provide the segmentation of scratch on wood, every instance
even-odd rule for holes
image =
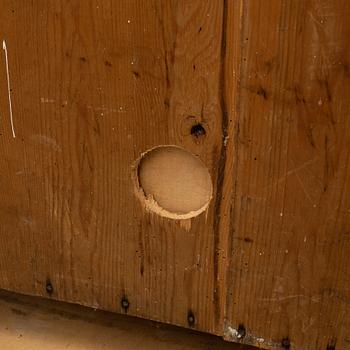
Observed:
[[[267,188],[269,188],[277,185],[282,182],[285,182],[288,176],[298,173],[301,170],[315,163],[319,160],[319,157],[315,157],[311,159],[303,163],[303,164],[288,171],[282,176],[277,179],[276,181],[269,185],[264,188],[264,190]]]
[[[262,302],[279,302],[287,300],[295,299],[299,299],[304,298],[308,299],[312,302],[315,303],[319,303],[321,299],[321,295],[317,295],[317,294],[309,296],[308,295],[298,294],[294,294],[296,295],[276,296],[278,297],[266,298],[259,298],[258,300]]]
[[[313,206],[314,204],[310,195],[308,191],[307,192],[307,188],[303,183],[298,173],[299,172],[294,172],[295,175],[300,185],[300,186],[304,193],[306,197]]]
[[[14,128],[13,116],[12,107],[11,94],[10,81],[9,66],[8,59],[8,55],[7,48],[5,40],[3,40],[3,48],[5,55],[7,78],[8,96],[10,115],[11,126],[13,138],[17,137],[16,136]]]

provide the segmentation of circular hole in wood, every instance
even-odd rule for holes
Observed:
[[[144,153],[137,162],[137,193],[147,209],[162,216],[174,219],[188,219],[196,216],[206,210],[212,197],[213,188],[211,178],[208,170],[202,161],[197,157],[191,153],[177,146],[158,146]]]

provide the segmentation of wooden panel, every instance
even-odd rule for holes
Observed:
[[[236,72],[236,153],[235,196],[232,220],[233,224],[232,256],[230,265],[226,335],[228,339],[252,343],[268,348],[303,349],[317,350],[350,349],[350,161],[350,77],[349,73],[350,55],[350,2],[345,0],[269,1],[252,0],[237,3],[236,21],[241,28],[236,38],[241,43]],[[240,324],[247,334],[242,340],[242,332],[237,332]]]
[[[20,1],[4,0],[0,2],[0,38],[6,42],[8,56],[15,137],[11,133],[5,55],[0,58],[0,194],[0,287],[22,293],[49,296],[53,298],[191,327],[214,333],[222,333],[225,298],[222,241],[218,234],[229,207],[230,195],[222,202],[224,182],[222,178],[225,168],[225,148],[228,120],[225,110],[223,62],[225,55],[222,32],[225,27],[225,3],[220,1],[107,0],[61,1],[51,0]],[[164,144],[179,145],[199,156],[209,169],[214,185],[214,197],[207,212],[187,222],[165,219],[145,212],[135,196],[131,173],[134,161],[147,149]],[[191,127],[200,122],[206,133],[191,134]]]
[[[160,0],[15,1],[5,0],[0,3],[0,39],[6,42],[0,61],[0,287],[28,294],[41,295],[225,335],[228,340],[241,341],[267,348],[346,349],[350,347],[349,232],[350,223],[349,134],[350,93],[349,70],[350,4],[345,0],[244,0],[240,1]],[[189,220],[171,220],[146,212],[134,194],[133,165],[143,152],[155,146],[166,144],[181,146],[199,157],[208,168],[213,180],[214,195],[207,212]],[[12,128],[8,92],[12,99]],[[199,124],[204,128],[197,132],[191,128]]]

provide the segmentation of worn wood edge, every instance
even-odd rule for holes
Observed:
[[[243,334],[240,329],[236,329],[230,326],[227,326],[224,333],[223,339],[230,342],[238,343],[256,347],[261,349],[268,350],[276,350],[281,349],[281,344],[274,342],[270,340],[267,340],[261,337],[248,333],[244,330]]]
[[[200,333],[213,335],[214,336],[219,336],[222,334],[211,333],[188,327],[180,323],[173,322],[152,316],[144,316],[130,310],[126,310],[120,303],[120,307],[113,310],[101,307],[100,305],[92,305],[88,302],[84,302],[74,299],[67,299],[63,300],[53,294],[49,295],[49,296],[43,292],[41,293],[37,293],[23,292],[19,290],[11,290],[3,288],[0,288],[0,299],[16,300],[20,303],[26,304],[28,299],[30,305],[49,305],[52,303],[60,307],[64,306],[74,311],[74,308],[83,308],[91,311],[111,314],[117,317],[129,317],[133,319],[137,322],[149,322],[164,325],[164,327],[174,327]]]
[[[0,308],[7,308],[8,312],[13,314],[10,324],[11,328],[25,331],[32,330],[35,337],[42,336],[47,340],[47,336],[42,327],[38,330],[37,326],[32,327],[29,323],[24,328],[20,325],[31,320],[38,320],[40,324],[48,322],[51,323],[47,328],[52,330],[52,324],[61,322],[73,322],[74,327],[77,328],[79,324],[84,327],[97,327],[96,333],[99,337],[103,336],[103,332],[108,332],[106,335],[118,337],[118,333],[122,332],[123,337],[127,338],[127,335],[134,336],[140,333],[148,337],[148,344],[153,338],[155,343],[173,346],[177,348],[182,346],[187,349],[206,349],[209,344],[211,349],[232,349],[232,344],[226,343],[217,336],[190,329],[139,318],[91,308],[65,302],[57,301],[35,296],[31,296],[15,293],[0,289]],[[16,340],[21,345],[22,334],[19,334]],[[89,328],[84,329],[79,334],[80,339]],[[112,345],[110,337],[103,346]],[[58,344],[54,345],[51,338],[49,344],[53,344],[54,348],[59,348]],[[241,345],[237,344],[234,349],[242,349]],[[42,342],[43,349],[46,349],[45,342]],[[62,340],[57,334],[56,339]],[[6,330],[6,324],[1,325]],[[11,341],[11,349],[14,348]],[[21,323],[17,323],[18,318]],[[245,347],[244,349],[254,349]],[[60,327],[62,330],[62,323]]]

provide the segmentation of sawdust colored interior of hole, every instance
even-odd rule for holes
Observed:
[[[177,219],[187,219],[198,215],[206,210],[212,197],[212,181],[208,170],[202,161],[197,157],[191,153],[177,146],[159,146],[143,154],[138,163],[137,169],[138,181],[138,193],[147,208],[148,209],[162,216]]]

